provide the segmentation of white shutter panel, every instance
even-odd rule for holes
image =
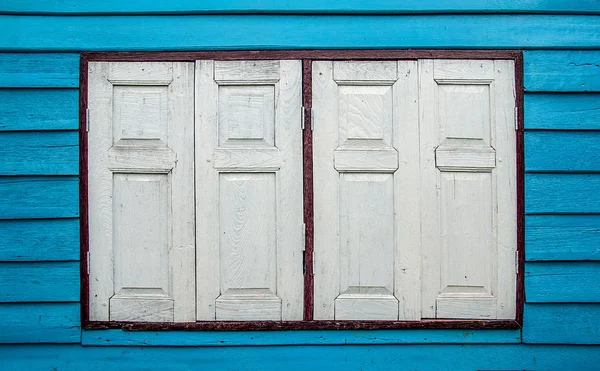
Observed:
[[[447,60],[421,60],[420,64],[421,164],[423,275],[422,313],[424,318],[452,318],[515,319],[515,281],[516,215],[514,85],[514,65],[512,61],[475,60],[471,61]]]
[[[314,131],[313,135],[314,189],[315,298],[314,319],[357,320],[418,320],[420,316],[420,268],[419,258],[420,219],[418,189],[419,179],[418,143],[417,66],[415,61],[383,61],[379,62],[313,62],[313,101]]]
[[[91,62],[89,66],[89,95],[90,127],[88,136],[90,257],[90,320],[179,322],[195,320],[194,258],[193,121],[193,63],[123,63]]]
[[[197,230],[197,319],[202,321],[219,320],[301,320],[303,311],[303,280],[302,197],[303,193],[301,112],[302,73],[300,61],[196,61],[196,158]]]

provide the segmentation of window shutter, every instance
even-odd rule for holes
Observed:
[[[89,66],[89,97],[90,125],[88,137],[89,149],[89,182],[90,320],[174,322],[195,321],[194,254],[193,123],[193,63],[123,63],[91,62]]]
[[[224,320],[302,320],[303,274],[302,270],[303,238],[302,197],[303,193],[301,111],[302,73],[300,61],[196,61],[196,181],[197,239],[197,319],[201,321]]]
[[[418,144],[417,65],[415,61],[346,62],[320,62],[313,62],[313,112],[315,120],[313,137],[314,187],[315,300],[314,319],[357,320],[419,320],[420,311],[419,230],[420,222],[418,189],[419,179]]]
[[[422,314],[424,318],[452,318],[509,319],[515,317],[515,295],[516,199],[515,166],[516,160],[514,112],[514,62],[482,60],[421,60],[420,65],[421,173],[423,281]]]

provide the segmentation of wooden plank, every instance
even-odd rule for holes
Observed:
[[[30,1],[22,0],[15,0],[3,5],[2,13],[8,14],[171,14],[282,13],[307,14],[318,13],[383,13],[387,14],[422,13],[524,13],[595,14],[600,13],[600,8],[595,0],[582,0],[575,3],[553,0],[530,1],[526,0],[505,0],[491,1],[469,0],[429,1],[407,0],[400,2],[393,0],[374,0],[366,2],[361,0],[331,1],[310,0],[299,2],[283,2],[279,0],[239,0],[232,2],[223,0],[203,1],[175,0],[162,0],[150,2],[138,1],[121,2],[116,0],[106,1],[97,0],[82,2],[75,0],[57,1],[39,0]]]
[[[600,318],[600,304],[526,304],[524,310],[523,343],[536,344],[600,344],[600,327],[597,320]]]
[[[577,260],[600,260],[600,215],[581,215],[540,216],[532,215],[525,217],[526,261]]]
[[[79,54],[12,54],[0,54],[0,88],[75,88],[79,86]],[[37,36],[44,38],[41,34]]]
[[[0,302],[71,302],[78,301],[80,288],[79,281],[79,262],[20,262],[0,263]]]
[[[525,277],[526,299],[528,303],[596,303],[600,302],[600,285],[594,283],[600,282],[600,262],[528,262],[525,266]]]
[[[600,51],[524,51],[524,87],[526,92],[596,92],[600,91]]]
[[[0,323],[0,343],[79,343],[81,339],[80,324],[80,305],[76,303],[8,303],[0,304],[0,317],[2,320]]]
[[[79,193],[77,177],[68,177],[0,177],[0,220],[13,219],[63,218],[79,217]]]
[[[581,214],[600,213],[600,193],[597,192],[600,187],[600,175],[596,174],[525,174],[525,211],[527,215],[540,214]]]
[[[525,157],[525,171],[530,173],[537,172],[559,172],[563,173],[568,172],[600,172],[600,131],[527,131],[524,135],[524,141],[526,150]]]
[[[40,220],[0,220],[0,261],[56,261],[79,260],[79,219],[42,219]]]
[[[0,89],[0,131],[45,130],[77,130],[79,125],[78,120],[78,103],[79,95],[77,89]]]
[[[600,129],[600,94],[525,94],[524,98],[525,122],[525,129],[579,130],[596,130]]]
[[[0,50],[13,51],[81,51],[162,51],[237,49],[367,48],[593,48],[600,46],[600,16],[504,15],[441,15],[433,17],[421,15],[393,16],[332,16],[318,15],[307,17],[288,15],[277,16],[261,15],[215,15],[211,16],[103,16],[91,17],[73,16],[69,17],[51,16],[0,16],[0,29],[5,30],[0,42]]]
[[[42,346],[34,345],[7,345],[0,348],[3,365],[7,370],[54,369],[61,370],[76,369],[113,370],[117,361],[119,369],[196,369],[219,370],[223,369],[240,370],[293,370],[304,369],[327,370],[369,369],[451,370],[455,371],[470,370],[520,370],[524,369],[547,370],[594,370],[600,356],[600,347],[588,346],[527,345],[515,344],[470,344],[465,345],[431,344],[411,344],[391,346],[366,345],[360,346],[301,346],[283,347],[275,346],[253,347],[131,347],[83,347],[79,345],[64,345],[46,344]]]
[[[63,131],[41,132],[0,132],[0,157],[2,161],[0,165],[0,175],[77,175],[79,171],[79,140],[77,131]]]

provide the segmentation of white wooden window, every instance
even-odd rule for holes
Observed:
[[[314,319],[357,320],[418,320],[426,318],[471,319],[514,319],[516,308],[516,182],[514,61],[421,60],[416,61],[346,62],[313,62],[314,166],[314,198],[315,288]]]
[[[201,60],[193,62],[89,62],[88,200],[89,216],[89,320],[96,321],[190,322],[199,321],[291,321],[304,319],[303,232],[302,64],[299,60],[236,61]],[[314,61],[312,65],[314,214],[314,320],[515,319],[516,307],[516,174],[514,61],[505,60],[413,60],[409,61]]]

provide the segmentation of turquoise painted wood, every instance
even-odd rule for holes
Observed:
[[[79,269],[80,263],[77,261],[73,262],[20,262],[0,263],[0,302],[4,303],[9,302],[74,302],[79,301],[80,284],[79,275]]]
[[[596,346],[506,345],[469,345],[415,344],[417,345],[363,346],[292,346],[230,347],[209,348],[205,347],[185,347],[181,348],[163,347],[158,348],[136,347],[83,347],[76,345],[9,345],[0,347],[0,356],[6,369],[22,370],[39,369],[53,369],[62,370],[79,369],[104,371],[116,369],[129,370],[271,370],[277,371],[286,370],[449,370],[457,371],[468,370],[596,370],[600,356],[600,347]]]
[[[22,0],[11,0],[4,3],[0,13],[29,14],[179,14],[270,13],[298,13],[302,14],[323,13],[383,13],[387,14],[420,13],[544,13],[577,14],[600,14],[600,7],[595,0],[582,0],[575,3],[558,0],[539,0],[534,2],[526,0],[497,0],[493,1],[469,0],[424,1],[420,0],[407,0],[400,2],[393,0],[374,0],[370,1],[352,0],[339,1],[331,0],[309,0],[300,2],[275,0],[237,0],[233,2],[222,0],[204,1],[172,0],[148,1],[138,0],[122,2],[116,0],[106,1],[97,0],[82,2],[74,0],[61,1],[39,0],[32,1]]]
[[[600,213],[600,194],[598,191],[600,188],[600,174],[526,174],[525,179],[525,211],[527,215],[540,214],[587,214]]]
[[[0,177],[0,220],[17,219],[56,218],[71,218],[79,216],[79,185],[77,177],[66,176],[64,177]]]
[[[79,175],[79,133],[75,131],[54,131],[40,132],[34,131],[32,132],[0,132],[0,157],[2,161],[0,165],[0,175]]]
[[[38,220],[0,220],[0,261],[22,262],[27,261],[72,261],[79,260],[79,219],[42,219]]]
[[[0,89],[0,131],[49,130],[77,130],[79,125],[78,120],[78,103],[79,95],[77,89]],[[52,63],[52,58],[48,61]]]
[[[529,303],[600,303],[600,297],[600,274],[600,262],[528,262],[525,267],[525,278],[526,300]]]
[[[171,331],[153,332],[148,332],[113,330],[82,331],[82,344],[86,346],[227,346],[306,345],[380,345],[403,344],[429,344],[433,343],[456,344],[513,343],[521,343],[521,330],[502,330],[498,331],[480,330],[397,330],[353,331],[277,331],[231,332]]]
[[[388,16],[364,16],[230,15],[200,16],[100,16],[94,17],[74,16],[70,17],[50,16],[0,16],[0,29],[6,30],[0,41],[0,51],[134,51],[244,49],[366,48],[600,48],[600,16],[506,15],[441,15],[433,17],[424,15]],[[587,57],[573,60],[590,62]]]
[[[598,318],[600,318],[600,304],[526,304],[524,310],[523,343],[534,344],[600,344],[600,326],[598,326]],[[597,366],[597,359],[594,365]]]
[[[527,131],[524,136],[524,140],[526,153],[525,160],[525,170],[530,173],[537,172],[543,172],[566,173],[572,172],[581,173],[595,173],[600,172],[600,131]]]
[[[600,260],[600,215],[528,215],[525,219],[525,256],[527,261],[550,261],[554,260],[565,261]]]
[[[600,94],[595,93],[587,94],[550,94],[540,93],[538,94],[525,94],[524,98],[525,124],[525,129],[577,130],[600,130]]]
[[[79,86],[79,54],[13,54],[0,54],[0,88],[74,88]],[[41,41],[47,37],[39,35]],[[4,29],[2,25],[0,28]]]
[[[600,51],[574,51],[524,51],[524,83],[525,91],[532,92],[600,92]]]
[[[79,343],[81,339],[80,320],[80,303],[2,303],[0,309],[0,343]]]

